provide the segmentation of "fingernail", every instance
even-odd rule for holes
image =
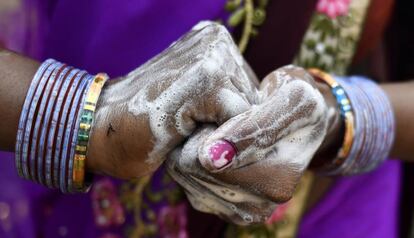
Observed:
[[[276,206],[276,208],[275,209],[269,218],[265,221],[265,223],[270,225],[277,222],[281,221],[284,217],[285,219],[285,215],[290,203],[288,202],[284,203]]]
[[[233,145],[229,142],[225,140],[218,140],[210,147],[209,152],[210,157],[213,165],[216,169],[218,169],[222,168],[227,165],[232,161],[236,154],[236,150]]]

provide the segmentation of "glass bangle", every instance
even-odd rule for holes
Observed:
[[[315,68],[311,68],[307,70],[315,79],[323,82],[330,86],[332,94],[335,96],[337,104],[340,110],[340,115],[344,122],[345,130],[343,142],[341,147],[338,152],[337,156],[332,162],[332,164],[326,167],[322,168],[323,173],[331,171],[336,168],[343,164],[348,156],[351,150],[354,138],[355,132],[355,122],[352,104],[347,94],[342,86],[329,74],[321,70]]]

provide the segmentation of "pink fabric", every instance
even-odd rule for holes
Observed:
[[[321,13],[326,15],[332,19],[334,19],[339,16],[347,14],[349,10],[349,6],[351,2],[351,0],[319,0],[317,4],[317,11]]]

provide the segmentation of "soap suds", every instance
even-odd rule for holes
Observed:
[[[151,164],[161,162],[164,158],[174,137],[173,132],[185,138],[192,133],[196,125],[195,121],[212,122],[218,121],[220,123],[227,118],[238,114],[248,109],[250,100],[255,97],[254,87],[244,69],[244,61],[229,33],[223,26],[209,22],[202,22],[196,26],[188,33],[175,42],[167,49],[137,69],[128,74],[123,80],[112,85],[103,93],[105,100],[97,113],[97,117],[105,119],[108,113],[113,113],[113,105],[125,109],[133,115],[139,117],[147,115],[154,140],[153,150],[149,152],[147,162]],[[216,101],[224,109],[216,112],[222,115],[217,115],[202,113],[203,108],[207,103]],[[103,120],[107,126],[108,121]]]
[[[270,215],[276,205],[268,200],[258,196],[250,191],[236,186],[227,184],[214,178],[198,163],[197,156],[198,156],[197,149],[204,139],[215,130],[215,126],[207,126],[195,132],[181,149],[176,149],[169,157],[167,161],[167,169],[170,174],[180,185],[184,187],[188,198],[194,208],[201,211],[215,214],[228,219],[237,224],[246,225],[253,223],[264,222]]]
[[[251,106],[250,110],[231,119],[218,129],[214,127],[208,127],[193,134],[180,152],[176,153],[167,160],[169,172],[184,188],[193,206],[197,209],[225,217],[238,224],[244,225],[253,223],[262,222],[270,216],[269,212],[277,206],[264,195],[266,187],[272,186],[258,181],[247,184],[231,185],[220,180],[216,179],[216,175],[206,171],[197,160],[197,156],[210,159],[208,147],[199,145],[211,145],[223,138],[237,144],[244,142],[245,146],[225,171],[236,171],[244,168],[247,176],[252,176],[252,179],[262,179],[264,175],[258,176],[262,171],[255,171],[248,172],[248,166],[260,162],[260,168],[264,170],[276,169],[275,176],[291,176],[280,182],[281,187],[275,188],[277,194],[279,188],[280,197],[289,198],[299,177],[307,166],[326,134],[327,120],[333,114],[326,105],[324,99],[318,90],[304,78],[299,77],[288,70],[298,70],[291,65],[275,72],[269,77],[274,77],[272,84],[265,85],[261,91],[263,99],[260,104]],[[286,175],[278,175],[278,169],[282,169]],[[224,171],[219,170],[218,177]],[[200,148],[199,152],[194,148]]]
[[[218,129],[214,135],[206,140],[205,145],[211,144],[214,141],[224,138],[236,144],[247,141],[249,145],[240,152],[232,165],[233,169],[255,161],[263,159],[266,154],[278,148],[278,160],[279,164],[288,163],[296,164],[300,168],[306,167],[314,153],[320,145],[326,133],[326,128],[327,108],[323,98],[319,91],[307,82],[296,78],[284,71],[287,69],[292,69],[292,65],[288,68],[283,68],[274,72],[277,82],[277,89],[274,94],[269,95],[266,102],[260,105],[252,107],[249,111],[231,119]],[[207,154],[208,146],[203,146],[200,151],[200,155],[202,159],[208,159]],[[315,129],[318,136],[309,137],[314,134]],[[298,138],[292,141],[291,138]],[[324,126],[320,126],[321,122]]]

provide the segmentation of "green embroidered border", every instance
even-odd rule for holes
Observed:
[[[299,52],[294,61],[294,64],[307,68],[318,68],[328,72],[340,75],[344,75],[352,61],[364,22],[366,13],[370,0],[352,0],[350,5],[348,14],[332,19],[323,13],[315,12],[312,18],[311,24],[306,33]]]

